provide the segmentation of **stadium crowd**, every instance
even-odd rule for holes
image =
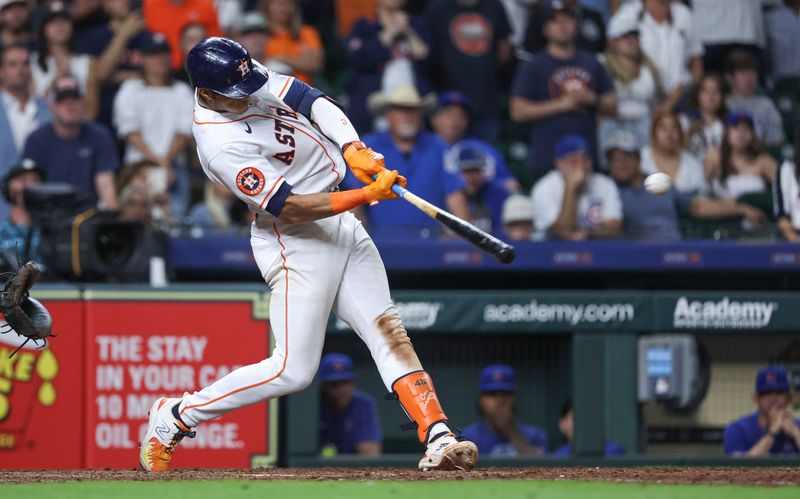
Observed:
[[[68,182],[86,193],[102,209],[119,211],[119,218],[167,227],[244,233],[252,214],[225,189],[207,180],[198,164],[191,137],[193,92],[182,64],[190,47],[207,36],[225,35],[237,40],[268,67],[315,85],[343,104],[367,144],[385,155],[388,166],[401,172],[417,194],[494,233],[512,240],[623,238],[670,241],[686,237],[686,225],[713,229],[725,224],[745,234],[775,221],[775,236],[795,242],[800,232],[799,170],[792,159],[800,108],[800,9],[799,0],[428,0],[0,0],[0,176],[4,180],[0,205],[0,252],[14,247],[32,222],[21,199],[24,186],[38,182]],[[435,222],[399,203],[381,203],[358,212],[373,234],[385,229],[422,235],[435,233]],[[660,170],[671,177],[674,187],[660,197],[643,190],[644,177]],[[343,186],[356,187],[359,181],[348,175]]]

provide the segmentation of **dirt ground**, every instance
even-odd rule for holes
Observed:
[[[227,479],[250,480],[392,480],[475,480],[498,479],[531,480],[573,480],[642,483],[707,484],[761,485],[766,486],[800,485],[800,470],[793,468],[691,468],[669,467],[607,468],[484,468],[469,472],[424,472],[408,469],[372,468],[286,468],[243,470],[177,470],[162,474],[151,474],[138,470],[82,470],[0,471],[0,483],[20,483],[107,480],[208,480]]]

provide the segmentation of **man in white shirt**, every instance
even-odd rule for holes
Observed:
[[[664,103],[664,107],[672,108],[679,102],[693,82],[698,80],[703,71],[702,61],[703,47],[697,31],[694,27],[691,10],[682,3],[668,0],[636,0],[624,3],[614,15],[637,20],[639,27],[641,50],[653,61],[659,74],[661,85],[667,95]]]
[[[621,201],[615,182],[605,175],[592,172],[592,164],[588,142],[580,135],[566,135],[559,140],[554,149],[555,169],[540,179],[532,189],[533,216],[536,232],[536,237],[578,241],[590,238],[615,238],[621,236],[622,218]]]
[[[11,166],[19,162],[21,152],[28,135],[40,125],[51,120],[48,104],[42,99],[32,96],[30,92],[31,84],[30,53],[25,46],[11,45],[0,51],[0,176],[4,175]],[[0,219],[7,218],[10,206],[0,198]]]

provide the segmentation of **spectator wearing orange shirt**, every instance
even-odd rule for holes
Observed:
[[[147,29],[152,32],[162,33],[166,38],[171,48],[171,62],[173,69],[179,69],[182,61],[180,40],[182,31],[188,24],[199,24],[205,28],[209,36],[222,36],[216,10],[212,0],[143,0],[143,12]]]
[[[262,9],[269,23],[270,35],[267,41],[265,52],[267,59],[266,65],[272,69],[284,72],[287,65],[297,79],[311,84],[314,74],[321,71],[324,65],[324,51],[319,33],[311,26],[302,24],[301,16],[296,0],[262,0]]]

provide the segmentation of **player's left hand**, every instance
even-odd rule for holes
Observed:
[[[349,166],[353,174],[363,183],[367,185],[374,183],[373,177],[386,169],[383,155],[373,150],[360,141],[355,141],[346,144],[343,150],[343,155]],[[395,182],[402,187],[405,187],[407,181],[405,177],[398,175]]]

